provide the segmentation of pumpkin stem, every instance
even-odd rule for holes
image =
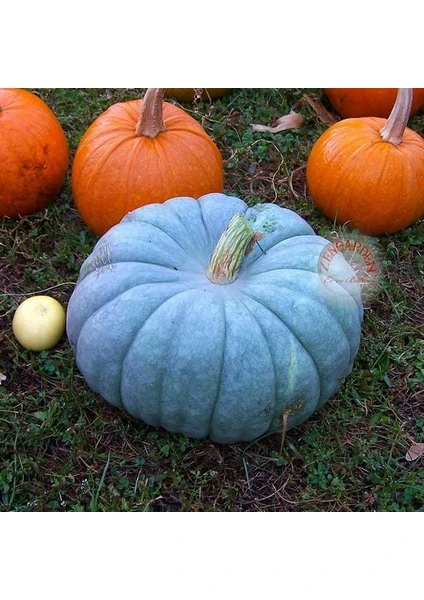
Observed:
[[[143,98],[141,112],[139,119],[136,126],[136,136],[140,137],[143,136],[153,139],[157,137],[159,133],[166,131],[166,129],[163,118],[163,101],[165,90],[167,88],[148,88]]]
[[[401,144],[403,140],[403,135],[410,117],[413,93],[412,88],[399,88],[398,91],[396,101],[384,127],[381,129],[380,134],[382,139],[395,145]]]
[[[243,214],[239,213],[232,217],[226,229],[220,238],[211,257],[206,271],[206,275],[210,281],[217,284],[224,285],[231,283],[237,278],[244,256],[251,252],[255,242],[264,236],[258,232],[254,232]]]

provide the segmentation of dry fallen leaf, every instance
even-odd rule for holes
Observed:
[[[303,117],[299,114],[292,110],[290,113],[279,118],[274,126],[271,127],[259,124],[253,124],[252,129],[256,131],[267,131],[273,133],[277,133],[286,130],[291,129],[298,128],[302,125],[303,121]]]
[[[323,123],[329,126],[337,122],[340,119],[332,113],[327,110],[320,100],[309,95],[303,93],[302,100],[308,104],[317,115]]]
[[[0,386],[2,382],[6,380],[6,376],[4,374],[0,372]]]
[[[416,443],[411,446],[408,451],[405,458],[408,462],[414,461],[420,457],[424,454],[424,443]]]

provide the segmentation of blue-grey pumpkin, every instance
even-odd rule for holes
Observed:
[[[328,262],[321,260],[329,242],[316,234],[298,214],[273,204],[261,204],[250,208],[240,199],[222,194],[209,194],[197,200],[182,197],[136,209],[103,236],[83,264],[67,310],[67,332],[79,368],[88,385],[110,403],[151,425],[196,438],[209,437],[220,444],[249,441],[280,428],[285,415],[288,429],[301,423],[338,391],[344,377],[350,373],[360,342],[363,311],[360,286],[352,269],[339,252]]]

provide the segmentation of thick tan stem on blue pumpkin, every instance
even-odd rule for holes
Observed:
[[[140,117],[136,126],[136,136],[140,137],[144,136],[153,139],[157,137],[162,132],[166,131],[166,129],[163,118],[163,101],[165,90],[167,88],[148,88],[143,99]]]
[[[262,238],[262,234],[257,232],[255,233],[246,219],[243,214],[239,213],[232,217],[225,231],[221,236],[211,257],[206,271],[206,275],[212,283],[221,285],[225,285],[233,282],[237,277],[241,267],[244,256],[251,251],[255,242]]]
[[[396,100],[392,110],[385,125],[381,130],[380,133],[382,140],[392,143],[394,145],[402,144],[404,132],[407,126],[411,111],[413,92],[413,88],[399,88]]]

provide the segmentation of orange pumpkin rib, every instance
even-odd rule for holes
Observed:
[[[197,132],[195,134],[198,139],[192,139],[190,144],[185,136],[178,132],[178,134],[172,137],[168,137],[164,142],[165,143],[169,161],[174,155],[172,145],[180,146],[180,152],[184,152],[184,156],[190,156],[193,165],[197,165],[197,169],[192,169],[203,173],[203,185],[199,187],[199,183],[197,181],[195,187],[201,190],[194,193],[197,198],[208,191],[203,192],[203,189],[213,192],[221,191],[224,181],[222,168],[222,164],[217,160],[218,167],[214,169],[213,162],[210,169],[205,169],[204,165],[211,154],[215,154],[218,160],[221,156],[212,142],[207,147],[204,141],[204,136],[200,136]],[[191,180],[186,183],[192,187]],[[194,144],[197,141],[201,141],[199,145]]]
[[[403,141],[400,145],[395,146],[387,142],[381,142],[388,156],[388,163],[384,178],[381,178],[380,187],[385,190],[384,202],[378,206],[377,218],[381,223],[385,223],[385,230],[389,233],[395,232],[412,224],[424,214],[424,190],[422,186],[424,179],[424,143],[420,136],[411,129],[406,129],[403,136]],[[421,178],[421,189],[418,183]]]
[[[170,173],[175,170],[175,161],[167,155],[166,144],[161,143],[160,139],[137,138],[131,139],[127,138],[120,140],[116,139],[96,148],[92,158],[93,164],[88,164],[88,175],[85,180],[88,189],[90,189],[93,207],[101,201],[103,205],[101,218],[97,220],[99,224],[106,219],[112,219],[118,221],[129,211],[146,203],[145,197],[159,201],[168,199],[166,180],[170,181]],[[176,194],[187,187],[183,179],[175,174],[171,183]],[[85,218],[95,219],[96,208],[92,212],[85,210]],[[121,166],[126,169],[128,175],[124,180],[120,179]],[[84,168],[80,176],[84,179]],[[175,150],[175,139],[172,143]],[[112,183],[116,177],[116,184]]]
[[[138,159],[143,165],[143,171],[137,170],[137,175],[132,183],[135,191],[139,198],[138,202],[132,202],[130,209],[132,210],[147,203],[147,198],[152,198],[152,202],[160,202],[167,199],[167,185],[173,185],[169,177],[168,161],[160,142],[160,135],[154,140],[147,138],[141,138],[137,139],[138,145],[137,151],[138,155]]]
[[[366,233],[370,233],[367,226],[371,212],[373,220],[380,220],[387,212],[387,200],[383,194],[375,202],[371,201],[377,190],[381,188],[381,182],[388,182],[390,157],[388,152],[382,154],[380,144],[377,142],[370,146],[362,148],[353,166],[351,162],[347,163],[346,192],[339,200],[343,208],[339,214],[339,219],[343,222],[349,220],[349,225]],[[368,164],[375,164],[377,162],[378,167],[368,170]],[[358,187],[358,178],[362,183]]]
[[[0,89],[0,104],[2,109],[0,115],[0,157],[2,168],[0,175],[0,216],[17,217],[31,214],[47,206],[59,192],[66,176],[69,162],[69,154],[66,136],[56,116],[42,99],[27,91],[15,89]]]
[[[397,201],[399,212],[398,221],[403,214],[402,221],[408,220],[410,225],[419,219],[424,216],[424,168],[423,141],[417,133],[411,130],[406,130],[406,141],[410,140],[407,146],[398,148],[403,153],[404,161],[404,180],[405,184],[403,188],[399,190]],[[404,192],[405,188],[409,190],[413,202],[408,200]]]
[[[111,174],[116,171],[116,165],[108,166],[108,155],[111,154],[109,145],[106,152],[99,159],[97,151],[93,156],[96,160],[83,161],[78,181],[74,176],[73,181],[73,193],[76,206],[84,221],[89,221],[91,224],[91,228],[95,231],[102,228],[103,221],[114,217],[114,206],[111,200],[111,194],[116,193],[114,189],[115,187]],[[102,186],[103,177],[102,173],[106,168],[109,172],[109,181],[106,187]],[[90,198],[89,202],[86,201],[80,202],[79,198],[86,198]],[[78,167],[78,162],[74,162],[73,173]],[[96,151],[100,150],[96,147]]]
[[[47,162],[47,168],[54,170],[53,176],[63,177],[67,170],[69,158],[69,154],[66,137],[63,130],[53,113],[49,119],[42,110],[38,110],[36,117],[36,122],[29,118],[29,114],[22,112],[19,117],[21,122],[25,127],[25,133],[27,140],[30,134],[34,140],[33,148],[38,154],[36,162]],[[57,137],[57,141],[52,143],[45,140],[50,140]],[[49,143],[51,148],[49,152],[45,149],[49,147]],[[39,151],[42,147],[44,152]],[[63,167],[66,162],[66,168]]]
[[[207,135],[202,126],[192,117],[174,105],[168,102],[163,102],[163,117],[166,127],[166,132],[177,130],[177,131],[185,133],[197,133],[203,138]]]
[[[152,140],[138,138],[133,140],[129,147],[128,155],[123,157],[128,171],[128,177],[124,183],[125,191],[124,196],[127,200],[122,209],[123,215],[137,207],[144,204],[143,197],[147,192],[148,183],[146,179],[146,172],[149,172],[151,168],[147,160],[147,155],[145,146],[149,142],[155,152],[157,147],[153,148]],[[162,182],[162,176],[157,179]]]
[[[368,124],[346,121],[338,123],[332,128],[326,131],[312,150],[308,167],[308,177],[309,187],[313,195],[315,204],[328,215],[329,214],[340,223],[347,224],[351,222],[352,218],[343,207],[347,201],[346,196],[355,184],[357,163],[362,163],[364,148],[363,138],[364,130],[369,135]],[[375,141],[371,135],[367,144],[374,144]],[[325,166],[325,173],[321,175],[321,168],[322,162]],[[320,156],[313,170],[315,155]],[[378,142],[382,141],[378,137]]]
[[[172,187],[176,196],[183,195],[179,193],[179,191],[182,181],[182,177],[178,174],[178,166],[174,160],[172,155],[169,156],[166,140],[162,140],[160,133],[157,139],[150,142],[157,142],[152,144],[152,148],[155,154],[155,158],[149,169],[149,173],[153,173],[153,179],[150,183],[154,190],[157,186],[157,180],[164,182],[167,177],[169,182],[168,185]],[[164,201],[169,199],[166,187],[162,185],[158,194]],[[159,170],[159,177],[155,173],[158,168]],[[175,147],[171,146],[171,150]]]

